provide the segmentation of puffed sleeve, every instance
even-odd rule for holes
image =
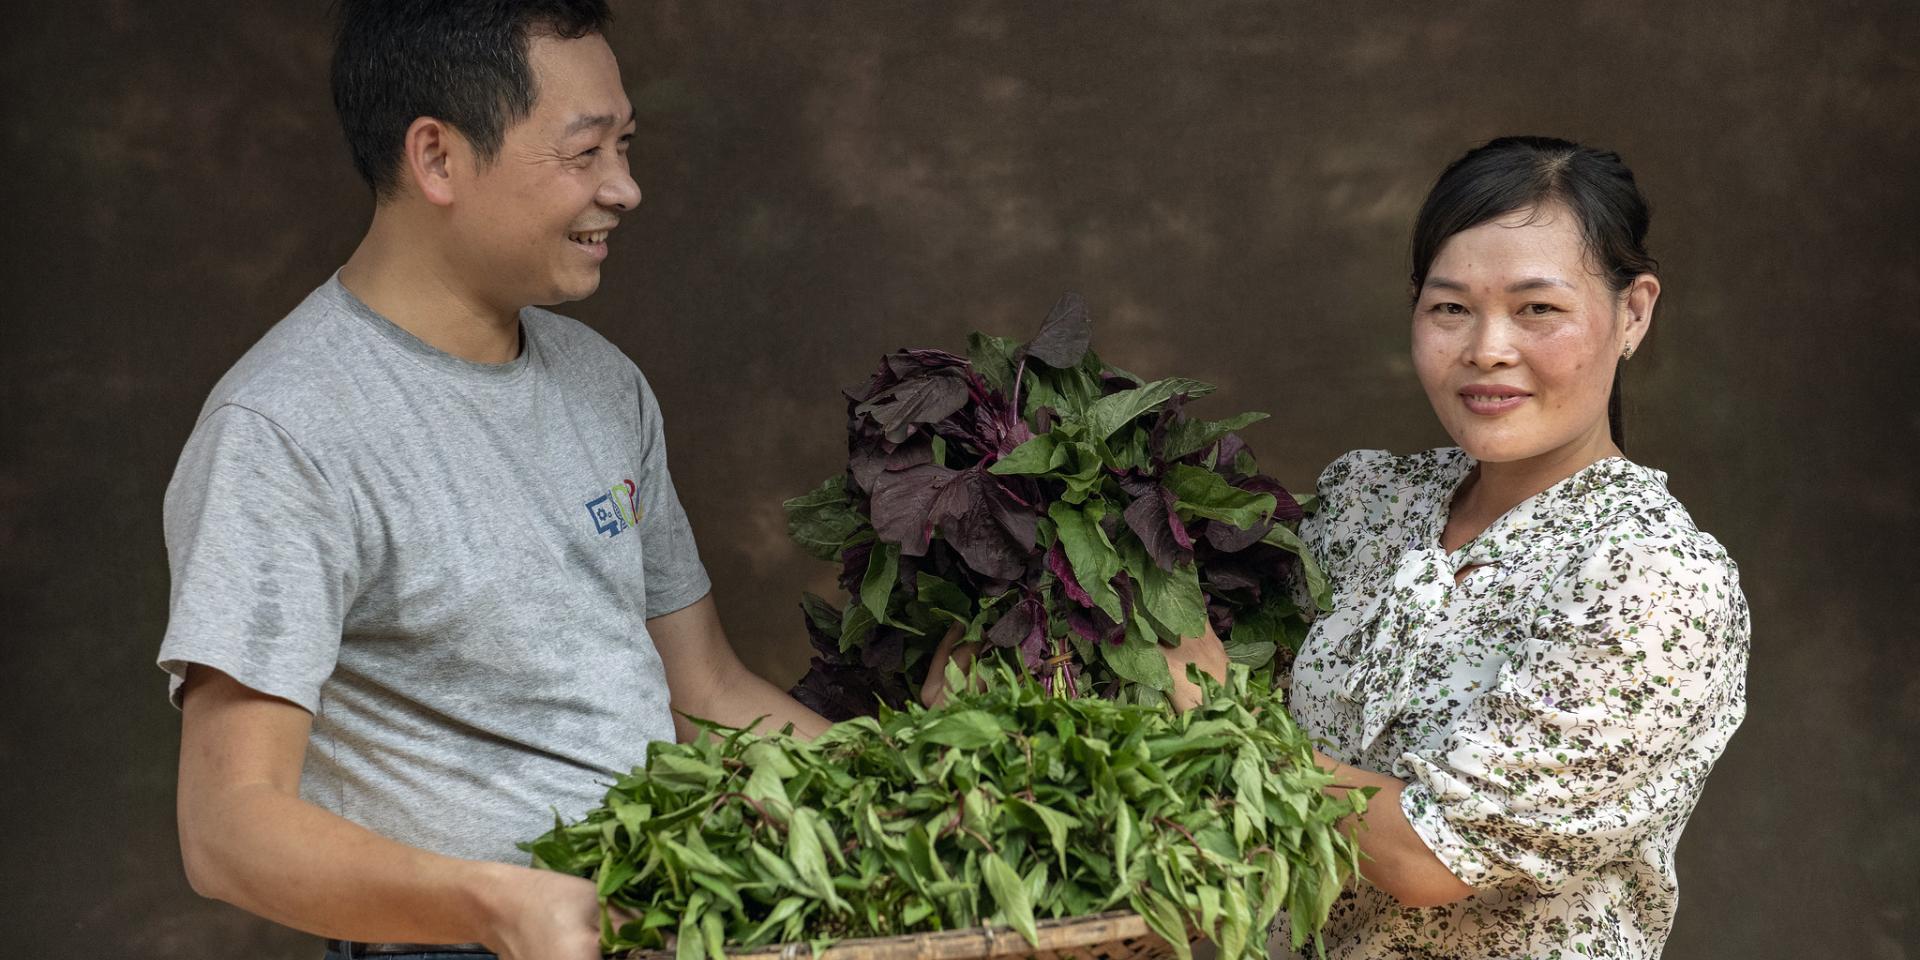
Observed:
[[[1360,449],[1344,454],[1332,461],[1320,474],[1315,485],[1315,510],[1300,520],[1297,535],[1330,581],[1338,581],[1347,566],[1353,537],[1341,534],[1355,525],[1358,502],[1362,500],[1357,489],[1376,484],[1393,459],[1388,451]],[[1289,571],[1285,584],[1295,605],[1311,619],[1317,615],[1312,593],[1301,566],[1295,565]]]
[[[1617,539],[1551,582],[1530,635],[1501,669],[1493,688],[1469,706],[1440,750],[1400,758],[1411,776],[1400,801],[1407,819],[1436,855],[1467,885],[1487,888],[1519,877],[1547,892],[1620,856],[1648,839],[1678,832],[1697,799],[1707,773],[1744,715],[1749,618],[1734,566],[1711,538],[1696,534],[1687,538]]]

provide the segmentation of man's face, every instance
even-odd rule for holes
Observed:
[[[642,197],[628,170],[627,149],[635,124],[613,52],[601,36],[591,35],[578,39],[535,38],[528,52],[537,94],[530,115],[506,130],[501,150],[490,164],[471,168],[456,186],[456,202],[449,207],[455,247],[446,254],[468,286],[493,308],[510,311],[529,304],[546,305],[581,299],[596,291],[608,249],[606,234]]]

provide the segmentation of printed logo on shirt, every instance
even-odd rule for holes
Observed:
[[[608,492],[586,502],[585,507],[597,533],[604,534],[611,538],[631,527],[637,526],[642,518],[642,511],[637,502],[637,487],[631,479],[626,479],[611,487]]]

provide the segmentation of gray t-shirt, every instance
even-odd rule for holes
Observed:
[[[183,452],[165,499],[165,530],[172,576],[170,618],[159,656],[176,703],[188,664],[213,666],[257,690],[296,702],[315,715],[300,788],[305,799],[396,840],[458,857],[526,863],[514,844],[551,828],[554,810],[574,819],[599,802],[605,783],[643,760],[649,742],[674,737],[665,673],[644,622],[701,600],[710,585],[671,481],[657,403],[639,369],[615,347],[577,321],[534,308],[522,311],[523,350],[508,364],[476,364],[434,349],[380,316],[342,287],[336,275],[266,334],[215,387]]]

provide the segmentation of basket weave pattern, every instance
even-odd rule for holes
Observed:
[[[1148,927],[1137,913],[1122,911],[1079,917],[1039,921],[1037,948],[1011,927],[983,927],[885,937],[842,940],[824,949],[816,960],[1038,960],[1164,960],[1175,955],[1171,945]],[[788,943],[728,953],[729,960],[808,960],[813,956],[807,943]],[[633,951],[626,955],[627,960],[673,960],[673,951]]]

